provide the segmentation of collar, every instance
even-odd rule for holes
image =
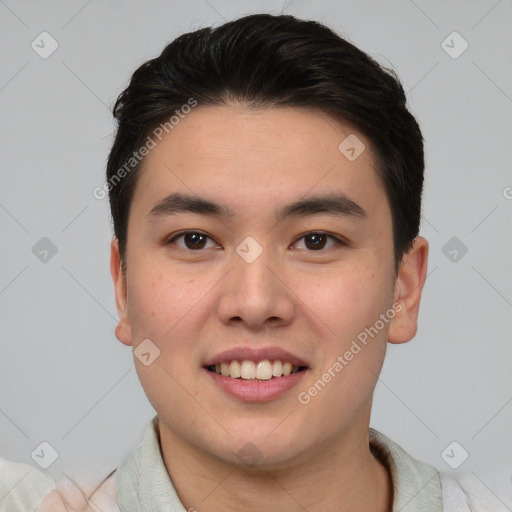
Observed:
[[[404,449],[381,433],[371,428],[369,430],[370,448],[375,457],[386,466],[392,477],[394,494],[393,507],[393,512],[442,512],[443,508],[442,501],[442,493],[439,473],[437,469],[410,456]]]

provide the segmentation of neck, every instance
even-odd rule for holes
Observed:
[[[193,447],[166,429],[160,421],[160,436],[164,462],[178,495],[186,510],[202,512],[212,512],[220,510],[233,510],[233,505],[239,512],[253,512],[263,510],[270,512],[281,512],[285,510],[317,512],[346,512],[356,510],[367,510],[373,512],[390,512],[392,508],[392,482],[387,470],[369,451],[368,428],[357,435],[348,435],[336,443],[331,440],[322,447],[316,447],[309,456],[305,456],[297,463],[279,467],[271,466],[249,468],[225,462]]]

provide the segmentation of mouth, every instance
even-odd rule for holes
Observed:
[[[279,346],[258,348],[240,347],[227,350],[204,362],[203,369],[216,387],[231,397],[244,402],[266,402],[284,396],[299,384],[310,369],[309,363]]]
[[[258,361],[248,360],[239,360],[233,359],[210,365],[204,367],[209,371],[232,379],[249,381],[253,380],[262,381],[277,379],[305,371],[309,367],[302,365],[295,365],[289,361],[276,359],[272,360],[266,359]]]

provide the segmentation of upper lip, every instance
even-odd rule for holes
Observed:
[[[265,360],[278,360],[290,363],[295,366],[308,366],[308,364],[303,360],[290,352],[279,347],[264,347],[258,348],[240,347],[223,351],[207,360],[204,366],[208,367],[217,364],[234,360],[241,361],[245,360],[257,362]]]

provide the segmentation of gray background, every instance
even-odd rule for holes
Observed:
[[[417,337],[407,345],[391,346],[375,395],[372,424],[416,457],[448,472],[452,471],[440,454],[454,440],[470,454],[458,471],[472,471],[512,508],[502,489],[509,484],[512,471],[512,339],[512,274],[511,269],[512,163],[512,0],[450,1],[297,1],[292,2],[205,0],[135,2],[105,1],[36,2],[0,0],[0,173],[0,227],[2,234],[0,277],[0,457],[35,465],[30,454],[43,441],[49,442],[60,455],[48,471],[55,479],[70,478],[86,487],[114,469],[142,439],[144,429],[154,413],[138,381],[130,348],[117,341],[114,334],[117,316],[109,268],[110,221],[107,200],[96,200],[91,191],[104,183],[103,173],[114,127],[109,109],[137,66],[160,53],[165,44],[181,33],[253,12],[281,12],[324,22],[384,64],[393,67],[402,79],[411,109],[421,124],[426,141],[427,165],[422,233],[430,242],[429,275],[424,290]],[[44,60],[30,45],[45,30],[58,42],[58,50]],[[455,59],[446,52],[441,43],[455,30],[469,43],[468,49]],[[48,237],[59,250],[44,263],[31,250],[42,237]],[[447,38],[452,54],[463,48],[461,39]]]

